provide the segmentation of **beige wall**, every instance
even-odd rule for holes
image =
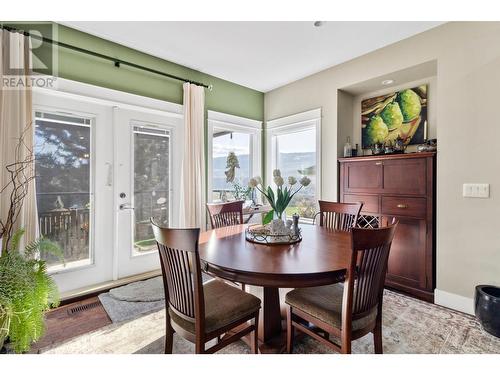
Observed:
[[[436,95],[437,107],[433,116],[437,125],[436,134],[439,142],[437,189],[437,289],[460,296],[472,298],[475,284],[484,283],[500,284],[500,197],[497,190],[500,185],[500,158],[497,154],[500,129],[500,23],[465,23],[459,22],[447,24],[269,92],[265,96],[265,119],[269,120],[315,108],[322,107],[322,199],[337,199],[337,136],[339,124],[337,90],[363,81],[433,60],[437,60]],[[462,197],[462,185],[466,182],[482,182],[491,184],[490,199],[467,199]],[[340,129],[342,135],[346,132]]]

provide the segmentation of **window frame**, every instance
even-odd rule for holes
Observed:
[[[316,187],[315,194],[316,200],[321,200],[321,194],[322,171],[321,164],[321,108],[315,109],[272,120],[266,121],[266,173],[265,184],[272,184],[273,178],[272,171],[277,168],[278,154],[278,143],[277,136],[295,133],[308,130],[315,129],[316,133],[316,169],[317,173],[316,178]],[[301,222],[308,223],[312,223],[312,219],[300,218]]]
[[[250,177],[262,175],[262,122],[260,121],[209,110],[207,116],[208,129],[207,136],[207,189],[206,194],[208,203],[212,203],[213,171],[213,136],[216,130],[224,130],[247,134],[250,136]]]

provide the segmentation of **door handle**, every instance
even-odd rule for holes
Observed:
[[[397,204],[397,208],[405,209],[409,207],[408,206],[407,204]]]
[[[119,207],[120,210],[134,210],[135,208],[129,204],[127,203],[122,203],[124,204],[120,204]]]

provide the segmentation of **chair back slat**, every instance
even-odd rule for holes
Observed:
[[[219,203],[215,203],[207,204],[207,209],[210,215],[211,223],[213,229],[218,228],[235,225],[242,224],[243,222],[243,201],[235,201],[233,202]]]
[[[204,306],[200,263],[198,249],[199,229],[173,229],[160,227],[152,221],[152,225],[159,252],[165,292],[165,298],[169,307],[176,313],[187,320],[194,322],[199,307]]]
[[[352,300],[352,315],[358,317],[370,313],[378,304],[381,300],[384,286],[389,254],[397,223],[386,227],[375,229],[370,229],[352,228],[352,246],[353,254],[350,271],[346,282],[347,286],[352,289],[348,294]]]
[[[319,200],[320,212],[319,211],[320,218],[319,225],[335,230],[350,231],[357,223],[359,213],[363,204],[361,203],[344,203],[323,201]]]

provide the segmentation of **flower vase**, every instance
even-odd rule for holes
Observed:
[[[271,222],[271,233],[276,235],[279,234],[284,234],[286,229],[286,223],[283,217],[285,214],[283,211],[281,219],[276,211],[274,211],[273,217],[273,219]]]

